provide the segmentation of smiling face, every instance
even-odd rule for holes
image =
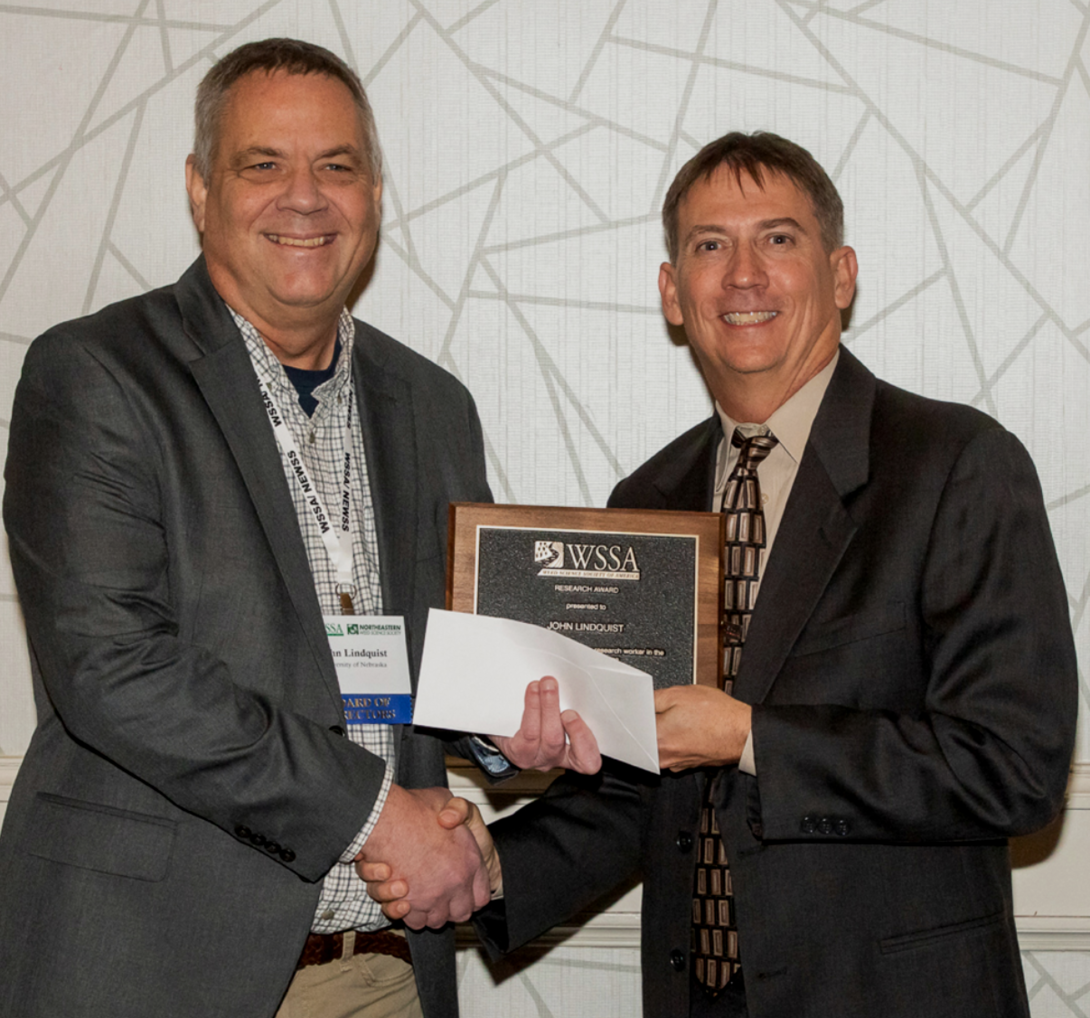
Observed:
[[[836,351],[841,331],[840,311],[851,304],[858,264],[849,246],[826,252],[810,199],[782,174],[765,173],[762,188],[743,172],[740,185],[732,170],[721,168],[693,185],[679,205],[677,261],[661,266],[659,281],[665,315],[671,324],[683,326],[697,356],[707,383],[724,409],[736,420],[762,422],[824,367]]]
[[[351,93],[340,81],[318,74],[299,75],[280,72],[247,74],[231,87],[218,125],[216,150],[207,182],[197,173],[191,157],[187,164],[187,188],[210,276],[218,292],[230,306],[256,326],[280,361],[300,367],[318,366],[333,349],[337,318],[349,291],[373,253],[378,231],[381,181],[372,180],[365,137]]]

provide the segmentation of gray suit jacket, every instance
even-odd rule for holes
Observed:
[[[766,568],[735,687],[737,697],[752,704],[757,779],[729,767],[714,772],[717,814],[731,861],[748,1006],[751,1018],[1024,1018],[1028,1013],[1012,914],[1007,838],[1042,827],[1061,806],[1074,736],[1078,685],[1067,602],[1033,465],[1019,443],[996,422],[969,408],[927,400],[878,381],[844,350],[819,412]],[[493,827],[502,858],[506,901],[483,914],[479,925],[493,949],[514,947],[587,905],[626,875],[642,871],[644,1014],[651,1018],[689,1015],[689,947],[695,835],[706,774],[695,772],[651,778],[615,767],[595,779],[563,778],[538,802]],[[715,417],[677,439],[616,488],[611,505],[660,509],[710,509],[720,425]]]
[[[13,411],[4,504],[12,561],[28,629],[39,722],[11,797],[0,845],[0,1016],[8,1018],[268,1017],[274,1012],[302,949],[324,875],[363,824],[379,791],[384,763],[344,737],[338,684],[290,495],[243,341],[198,259],[178,283],[49,331],[29,348]],[[428,607],[443,603],[448,501],[489,499],[478,418],[470,396],[450,375],[375,329],[358,322],[353,367],[378,530],[385,611],[407,618],[415,678]],[[412,935],[418,982],[428,1017],[457,1015],[452,932]],[[407,728],[398,732],[398,782],[411,787],[445,783],[442,745]]]

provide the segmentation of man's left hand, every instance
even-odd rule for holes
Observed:
[[[707,686],[689,685],[656,690],[654,694],[660,767],[675,772],[702,766],[720,766],[738,763],[750,731],[752,714],[750,706],[719,690]]]
[[[524,712],[519,731],[512,737],[489,736],[505,757],[519,768],[546,771],[556,768],[567,768],[586,774],[595,774],[601,767],[601,757],[594,734],[578,713],[572,710],[560,711],[558,683],[554,677],[545,677],[529,684],[525,693]]]

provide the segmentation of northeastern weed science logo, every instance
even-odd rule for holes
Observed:
[[[534,542],[534,562],[541,566],[537,575],[550,578],[573,578],[599,580],[640,580],[640,571],[633,546],[598,544],[581,544],[539,540]]]

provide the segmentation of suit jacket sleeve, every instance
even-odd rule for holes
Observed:
[[[774,694],[753,708],[753,731],[757,776],[749,820],[765,839],[854,839],[893,842],[966,841],[1002,838],[1037,830],[1054,816],[1062,802],[1073,743],[1077,693],[1075,660],[1066,599],[1037,478],[1029,456],[1014,436],[993,425],[966,442],[937,495],[930,531],[916,563],[905,549],[889,549],[889,555],[904,555],[903,573],[919,578],[905,611],[919,632],[899,656],[895,642],[879,655],[875,641],[859,640],[823,654],[820,639],[794,648],[795,680],[806,675],[817,687],[841,691],[826,702],[793,704]],[[919,661],[918,675],[898,674],[905,661]]]
[[[555,781],[542,797],[518,810],[516,814],[489,824],[503,867],[505,898],[488,905],[474,920],[479,936],[494,957],[518,947],[589,906],[628,877],[636,873],[640,862],[640,785],[629,779],[628,768],[608,761],[602,771],[589,777],[569,771]]]
[[[7,463],[4,514],[31,646],[51,705],[72,736],[162,793],[176,805],[240,838],[239,826],[259,831],[285,851],[273,857],[311,881],[322,877],[365,822],[383,779],[384,763],[316,721],[286,709],[201,646],[201,633],[193,631],[193,605],[178,602],[169,566],[169,537],[215,507],[162,504],[159,481],[166,457],[138,423],[125,389],[92,347],[56,329],[30,347],[16,397]]]

